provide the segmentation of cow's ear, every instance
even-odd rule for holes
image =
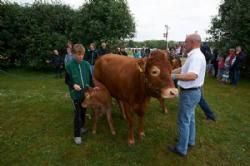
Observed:
[[[145,72],[146,61],[143,57],[142,59],[139,59],[137,63],[137,67],[140,72]]]

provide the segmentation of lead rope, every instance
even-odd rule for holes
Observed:
[[[80,75],[83,88],[84,88],[84,84],[82,76],[82,73],[81,68],[79,63],[78,66],[80,71]]]

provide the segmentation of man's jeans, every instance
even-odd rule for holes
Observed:
[[[215,119],[215,115],[214,114],[205,100],[203,96],[203,94],[201,91],[201,97],[199,103],[199,105],[205,114],[207,119],[213,119],[214,120]]]
[[[179,108],[178,119],[179,137],[178,142],[176,146],[177,150],[181,153],[185,155],[187,154],[188,145],[195,145],[195,132],[196,134],[195,127],[195,110],[196,106],[199,102],[201,97],[201,90],[199,89],[195,89],[197,90],[187,90],[181,91],[179,101]]]

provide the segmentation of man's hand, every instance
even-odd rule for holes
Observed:
[[[181,72],[181,67],[173,70],[172,69],[172,74],[180,74]]]
[[[75,84],[74,83],[73,87],[76,91],[80,91],[81,89],[81,87],[79,85]]]
[[[176,79],[176,74],[171,74],[171,77],[174,82],[177,78]]]

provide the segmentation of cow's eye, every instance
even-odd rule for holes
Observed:
[[[156,76],[155,77],[160,75],[160,69],[158,67],[154,66],[153,66],[150,73],[151,73],[152,76]]]

